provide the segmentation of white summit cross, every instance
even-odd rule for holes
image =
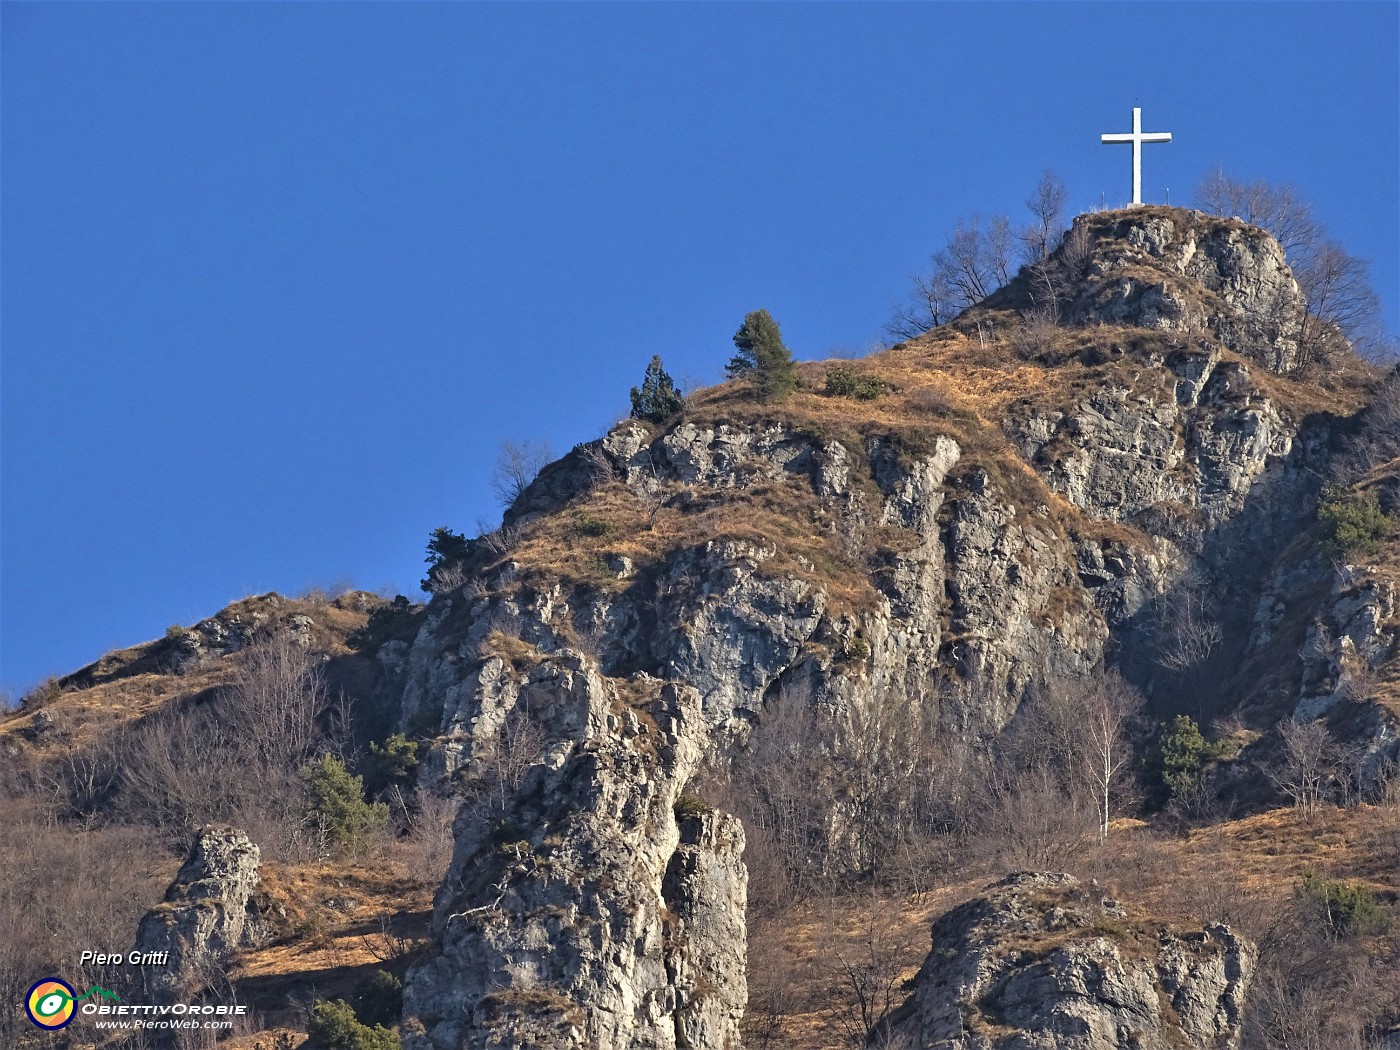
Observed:
[[[1141,205],[1141,147],[1143,143],[1170,142],[1172,138],[1171,133],[1142,133],[1141,128],[1141,109],[1136,107],[1133,110],[1133,129],[1131,133],[1119,134],[1103,134],[1100,141],[1105,144],[1132,143],[1132,168],[1133,190],[1132,205]]]

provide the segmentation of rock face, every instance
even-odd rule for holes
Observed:
[[[412,972],[406,991],[406,1012],[422,1021],[433,1047],[738,1047],[737,1025],[746,1000],[743,950],[746,877],[741,862],[743,832],[734,818],[715,813],[675,815],[683,786],[698,767],[704,735],[701,696],[694,690],[639,677],[622,686],[606,680],[579,654],[561,653],[536,666],[524,680],[511,677],[497,661],[478,682],[491,682],[493,701],[534,713],[548,754],[529,770],[498,822],[459,820],[456,854],[438,903],[439,951]]]
[[[1104,322],[1160,330],[1210,333],[1231,350],[1256,359],[1274,372],[1289,372],[1298,365],[1298,340],[1306,301],[1277,241],[1262,230],[1235,220],[1220,220],[1180,209],[1158,207],[1077,217],[1069,242],[1078,234],[1090,259],[1087,271],[1067,312],[1072,322]]]
[[[1355,698],[1364,687],[1365,679],[1392,656],[1400,636],[1394,622],[1397,609],[1394,581],[1365,567],[1347,565],[1336,569],[1332,587],[1311,627],[1303,650],[1304,668],[1299,701],[1292,716],[1299,721],[1310,721],[1333,710],[1341,702]]]
[[[699,812],[682,798],[706,755],[741,764],[774,696],[798,697],[837,728],[879,704],[921,705],[941,727],[980,745],[1007,726],[1039,678],[1088,674],[1111,648],[1131,661],[1146,611],[1189,568],[1215,586],[1216,607],[1247,621],[1258,607],[1263,571],[1308,517],[1331,434],[1324,413],[1304,414],[1269,393],[1295,365],[1300,294],[1277,245],[1259,230],[1193,213],[1149,208],[1077,220],[1084,260],[1066,310],[1072,323],[1123,335],[1105,367],[1075,365],[1075,382],[1020,399],[993,423],[930,410],[902,430],[874,416],[858,430],[713,409],[655,427],[631,420],[548,468],[462,566],[466,584],[436,595],[412,644],[379,653],[401,694],[402,729],[437,736],[423,769],[474,800],[458,817],[454,861],[436,903],[434,945],[405,981],[410,1050],[530,1046],[716,1050],[738,1045],[738,1020],[745,1002],[742,831],[730,816]],[[1081,998],[1097,1033],[1112,1021],[1229,1039],[1249,952],[1214,931],[1202,940],[1155,943],[1146,963],[1110,938],[1082,937],[1063,949],[1066,981],[1124,980],[1122,1010]],[[1015,1016],[1055,974],[1023,968],[1028,976],[995,990]],[[853,833],[839,797],[831,805],[828,851],[837,857]],[[618,540],[595,544],[581,566],[575,549],[602,535]],[[1107,1046],[1116,1043],[1022,1042],[1016,1046]],[[652,545],[627,544],[629,530],[656,538]],[[623,506],[621,526],[600,517]],[[1226,977],[1192,976],[1219,964]],[[650,529],[663,509],[668,531]]]
[[[1250,380],[1248,367],[1238,362],[1224,362],[1215,347],[1189,348],[1183,345],[1162,361],[1157,384],[1133,388],[1111,384],[1093,391],[1067,411],[1033,410],[1017,427],[1026,458],[1038,465],[1052,488],[1097,517],[1134,523],[1160,507],[1190,508],[1190,533],[1197,536],[1239,512],[1266,468],[1290,454],[1295,427],[1280,418],[1279,410]]]
[[[1222,1050],[1238,1046],[1243,1003],[1257,958],[1254,947],[1221,925],[1194,932],[1175,931],[1134,918],[1119,904],[1064,874],[1023,873],[1012,876],[934,922],[932,951],[916,979],[914,994],[889,1022],[889,1045],[912,1050],[1114,1050],[1131,1047],[1140,1050]]]
[[[197,834],[188,857],[167,890],[163,902],[148,912],[139,925],[135,945],[137,952],[168,952],[168,964],[145,969],[143,976],[147,989],[158,997],[170,999],[183,992],[198,991],[212,967],[218,967],[231,953],[265,943],[272,935],[277,923],[277,909],[260,889],[260,851],[242,831],[227,827],[207,826]]]

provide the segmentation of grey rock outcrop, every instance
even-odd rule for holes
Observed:
[[[1283,248],[1263,230],[1235,220],[1221,220],[1181,209],[1148,208],[1078,217],[1068,243],[1074,244],[1076,233],[1087,242],[1089,263],[1067,312],[1074,323],[1105,322],[1158,330],[1211,333],[1230,349],[1257,360],[1274,372],[1290,372],[1298,363],[1298,340],[1306,299],[1286,262]]]
[[[933,949],[916,979],[914,994],[889,1022],[889,1045],[912,1050],[1180,1050],[1223,1050],[1239,1046],[1243,1002],[1257,958],[1253,946],[1223,925],[1186,933],[1134,917],[1119,903],[1063,874],[1024,873],[1011,876],[935,921],[932,931]]]
[[[1302,651],[1304,665],[1299,700],[1292,716],[1298,721],[1309,721],[1328,713],[1345,700],[1364,700],[1368,677],[1393,655],[1400,634],[1393,624],[1397,609],[1394,582],[1364,567],[1345,565],[1336,570],[1332,588],[1311,627]]]
[[[695,690],[640,677],[625,683],[605,680],[586,657],[563,651],[536,666],[524,679],[497,675],[491,697],[515,710],[529,710],[543,729],[544,759],[532,766],[495,823],[471,814],[458,822],[457,849],[438,904],[436,952],[410,972],[404,1006],[427,1030],[407,1044],[436,1047],[624,1047],[738,1047],[738,1024],[746,1000],[743,950],[746,877],[740,859],[744,838],[736,820],[718,813],[676,815],[683,785],[698,768],[704,739],[702,698]]]
[[[1335,735],[1347,741],[1352,757],[1351,773],[1363,791],[1374,787],[1400,763],[1400,719],[1390,707],[1376,701],[1375,694],[1384,667],[1400,656],[1400,628],[1397,624],[1396,580],[1373,567],[1346,565],[1335,568],[1332,584],[1310,625],[1301,652],[1303,666],[1297,702],[1290,716],[1299,723],[1326,718]]]
[[[236,951],[261,945],[272,937],[278,924],[280,910],[261,889],[259,848],[241,831],[230,827],[208,826],[198,831],[186,860],[165,893],[164,901],[146,914],[138,927],[134,949],[143,953],[167,952],[167,963],[143,970],[146,989],[159,998],[171,998],[181,993],[198,991],[210,975]]]
[[[1193,350],[1182,346],[1159,363],[1154,374],[1133,388],[1111,383],[1091,392],[1069,410],[1034,409],[1015,426],[1021,449],[1055,490],[1096,517],[1134,523],[1158,507],[1177,508],[1190,525],[1181,532],[1197,536],[1239,512],[1266,468],[1289,455],[1295,426],[1282,419],[1278,409],[1250,379],[1248,367],[1238,362],[1222,362],[1219,351],[1208,345]]]

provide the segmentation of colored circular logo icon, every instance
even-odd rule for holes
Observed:
[[[25,1000],[26,1013],[34,1024],[43,1029],[54,1030],[64,1028],[72,1021],[75,1011],[76,992],[68,983],[56,978],[47,978],[35,983],[30,989]]]

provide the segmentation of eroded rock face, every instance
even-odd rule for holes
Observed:
[[[1278,410],[1250,380],[1247,366],[1222,360],[1219,351],[1208,345],[1196,349],[1180,348],[1158,364],[1157,374],[1132,389],[1111,384],[1093,391],[1069,411],[1035,410],[1015,425],[1022,450],[1054,489],[1096,517],[1136,523],[1155,508],[1175,508],[1191,525],[1181,533],[1197,536],[1239,512],[1266,469],[1290,454],[1295,426],[1282,419]]]
[[[1180,1050],[1185,1047],[1215,1050],[1239,1046],[1242,1008],[1256,959],[1254,947],[1223,925],[1185,933],[1137,917],[1096,890],[1064,874],[1024,873],[1011,876],[935,921],[932,932],[933,949],[916,979],[915,992],[889,1023],[890,1046],[920,1050]]]
[[[1368,566],[1343,565],[1334,570],[1331,587],[1312,622],[1301,651],[1303,668],[1298,701],[1291,716],[1300,723],[1326,717],[1357,750],[1355,770],[1365,788],[1380,773],[1400,762],[1400,722],[1391,710],[1374,702],[1371,694],[1379,670],[1400,652],[1400,631],[1396,627],[1397,604],[1394,579]]]
[[[427,1034],[409,1038],[408,1045],[439,1048],[482,1047],[735,1047],[746,995],[743,946],[746,879],[740,858],[744,837],[735,819],[718,813],[675,815],[682,788],[698,767],[704,740],[703,703],[698,692],[640,676],[625,683],[605,680],[586,656],[563,651],[534,668],[525,680],[500,678],[493,696],[509,705],[528,704],[548,740],[545,760],[533,766],[493,823],[472,814],[459,821],[453,862],[438,901],[435,954],[409,972],[404,1008],[422,1023]]]
[[[137,952],[168,952],[168,964],[149,968],[142,973],[147,989],[161,998],[198,990],[217,967],[236,951],[257,946],[269,940],[277,927],[278,909],[261,890],[259,848],[241,831],[232,827],[206,826],[196,836],[189,855],[166,892],[164,901],[148,912],[139,925],[135,945]]]
[[[1361,566],[1346,565],[1335,570],[1332,587],[1310,628],[1303,649],[1304,668],[1299,701],[1293,715],[1297,721],[1309,721],[1328,713],[1344,700],[1356,699],[1368,676],[1391,656],[1398,640],[1393,621],[1396,611],[1394,582]]]
[[[1089,241],[1090,265],[1067,314],[1076,323],[1105,322],[1161,330],[1210,332],[1232,350],[1253,358],[1275,372],[1289,372],[1298,365],[1298,339],[1306,301],[1278,243],[1264,231],[1235,220],[1220,220],[1182,209],[1148,208],[1077,217],[1074,226]]]

